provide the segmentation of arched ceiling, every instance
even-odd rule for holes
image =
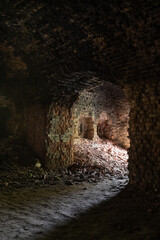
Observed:
[[[128,81],[152,80],[157,79],[159,68],[159,53],[158,51],[160,42],[158,32],[160,30],[159,21],[159,0],[123,0],[119,1],[115,0],[79,1],[81,0],[69,1],[41,0],[37,1],[18,0],[14,1],[8,0],[0,2],[0,90],[2,95],[9,95],[19,99],[26,97],[27,98],[35,101],[40,99],[45,102],[53,98],[63,97],[63,93],[69,95],[74,95],[77,89],[86,87],[87,84],[91,84],[95,77],[101,81],[101,79],[118,83],[124,83]],[[94,72],[93,76],[90,72]],[[91,81],[88,80],[90,76]]]

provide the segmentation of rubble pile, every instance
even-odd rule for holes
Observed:
[[[74,146],[74,152],[75,170],[77,164],[77,169],[80,168],[84,176],[85,176],[89,175],[90,181],[100,180],[101,179],[105,177],[109,177],[113,176],[117,178],[123,178],[128,176],[128,156],[127,151],[113,144],[111,141],[107,140],[104,141],[100,139],[97,142],[85,139],[80,139]]]

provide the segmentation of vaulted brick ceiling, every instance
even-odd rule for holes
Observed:
[[[78,91],[88,86],[91,86],[102,80],[120,83],[124,83],[127,81],[137,81],[151,79],[157,79],[159,68],[159,59],[158,50],[160,42],[158,32],[159,28],[159,0],[118,1],[114,0],[80,1],[34,1],[17,0],[15,1],[0,1],[0,80],[1,94],[11,96],[19,99],[24,97],[33,101],[40,100],[46,102],[53,98],[63,98],[65,94],[69,98]]]

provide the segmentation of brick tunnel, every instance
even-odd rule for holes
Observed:
[[[115,233],[111,227],[103,237],[102,233],[105,220],[97,232],[84,230],[84,239],[95,239],[135,239],[159,239],[160,234],[158,226],[160,203],[160,156],[159,139],[160,125],[159,121],[160,107],[159,57],[159,1],[148,0],[134,2],[130,0],[114,1],[80,1],[32,1],[19,0],[15,1],[1,1],[0,6],[0,135],[1,142],[0,147],[0,161],[1,179],[0,186],[3,194],[14,189],[7,178],[6,171],[14,172],[12,178],[20,166],[25,167],[30,171],[31,165],[36,165],[39,170],[44,168],[43,181],[50,170],[53,175],[58,171],[64,171],[74,164],[74,146],[77,139],[83,138],[83,141],[100,141],[108,139],[117,145],[127,150],[128,156],[129,183],[125,191],[130,203],[132,197],[136,199],[143,199],[142,204],[149,208],[147,219],[151,219],[146,228],[146,233],[143,227],[139,230],[133,226],[131,232],[135,231],[135,235],[120,228]],[[80,239],[80,230],[73,236],[61,236],[62,229],[51,235],[57,234],[57,239]],[[27,239],[27,235],[18,233],[17,239]],[[7,234],[12,240],[17,235],[11,232]],[[28,179],[34,176],[34,172],[27,172]],[[113,225],[122,219],[117,220],[113,218]],[[13,171],[11,170],[14,164],[18,167]],[[156,222],[153,228],[153,216]],[[61,181],[61,176],[55,177]],[[36,239],[32,235],[29,239]],[[20,179],[16,178],[17,185]],[[118,202],[116,215],[118,210]]]

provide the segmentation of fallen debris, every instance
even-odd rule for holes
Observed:
[[[112,178],[121,179],[128,178],[128,164],[127,160],[128,158],[127,151],[113,144],[112,142],[99,140],[96,142],[90,140],[84,139],[80,139],[78,143],[74,144],[74,163],[68,167],[65,171],[54,172],[51,170],[46,170],[41,167],[41,163],[38,159],[33,157],[31,153],[27,148],[28,147],[21,146],[17,143],[12,144],[12,148],[10,151],[12,140],[7,140],[1,141],[0,149],[2,150],[0,157],[1,164],[0,165],[0,188],[18,188],[27,186],[48,185],[53,185],[59,183],[67,185],[80,184],[83,182],[95,183],[104,179],[105,178],[111,179]],[[27,160],[30,157],[31,166],[22,166],[20,158],[25,155],[22,153],[25,152]],[[14,161],[12,160],[14,157]]]
[[[117,178],[123,178],[128,176],[128,156],[127,151],[115,145],[110,141],[106,140],[107,141],[104,141],[100,139],[95,142],[90,140],[84,139],[79,139],[79,140],[74,146],[74,164],[69,167],[68,169],[71,174],[73,174],[80,179],[84,179],[90,181],[96,181],[100,180],[105,177],[108,177],[113,176]]]

